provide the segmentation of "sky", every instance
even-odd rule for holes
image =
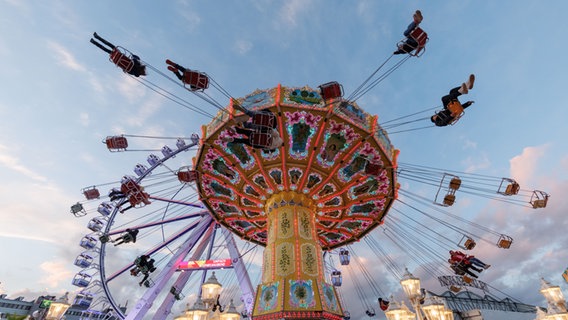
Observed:
[[[143,60],[165,71],[166,58],[208,73],[234,97],[242,97],[258,88],[265,89],[281,85],[315,87],[329,81],[340,81],[346,93],[352,92],[391,54],[416,9],[420,9],[425,17],[421,25],[430,38],[424,56],[410,59],[357,102],[368,112],[379,115],[379,123],[440,105],[440,97],[475,73],[477,82],[466,98],[476,102],[455,126],[391,134],[391,142],[401,151],[400,162],[499,177],[514,177],[523,188],[544,190],[552,196],[546,209],[533,210],[473,197],[459,205],[459,214],[489,228],[511,235],[516,240],[509,251],[481,243],[474,253],[493,265],[481,279],[525,303],[544,305],[544,298],[538,293],[541,276],[567,291],[560,275],[568,265],[567,198],[563,195],[568,189],[568,128],[565,124],[568,114],[564,101],[567,64],[562,55],[568,49],[562,24],[568,7],[567,1],[532,1],[528,0],[427,2],[382,0],[354,1],[295,0],[285,1],[98,1],[50,1],[0,0],[0,174],[0,284],[0,292],[31,299],[39,295],[78,291],[70,282],[77,269],[73,264],[88,218],[76,219],[69,211],[72,204],[82,200],[82,188],[116,181],[146,157],[143,153],[109,153],[101,142],[107,135],[123,133],[154,136],[188,136],[211,119],[168,101],[126,75],[109,62],[106,54],[88,42],[94,32],[141,56]],[[402,299],[403,294],[395,278],[369,257],[365,260],[387,290]],[[170,84],[169,88],[214,114],[218,110]],[[400,263],[422,278],[428,275],[402,253]],[[433,279],[425,280],[425,287],[434,292],[445,291]],[[168,83],[151,69],[147,78],[158,83]],[[361,307],[352,301],[351,314]],[[352,288],[346,282],[344,294]]]

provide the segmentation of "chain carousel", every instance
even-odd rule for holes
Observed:
[[[377,116],[371,116],[354,103],[341,99],[341,85],[329,82],[317,90],[307,87],[300,88],[280,86],[266,90],[258,90],[244,98],[231,101],[241,110],[253,111],[255,115],[247,121],[268,126],[273,120],[285,144],[271,151],[234,142],[238,135],[234,129],[243,113],[232,107],[221,113],[208,125],[203,127],[201,147],[195,160],[195,169],[199,174],[199,194],[217,222],[244,239],[264,246],[262,280],[257,290],[253,315],[253,319],[342,319],[343,312],[333,285],[326,282],[323,264],[323,251],[333,249],[359,240],[376,227],[380,225],[397,195],[395,176],[397,150],[393,148],[384,130],[378,125]]]

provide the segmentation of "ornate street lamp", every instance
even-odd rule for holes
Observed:
[[[211,276],[201,285],[201,294],[195,303],[192,308],[190,308],[181,315],[175,318],[174,320],[239,320],[241,315],[237,310],[232,299],[227,309],[224,313],[224,308],[219,302],[219,297],[222,289],[222,285],[218,281],[215,275],[215,272],[212,272]]]
[[[405,273],[401,279],[400,283],[407,297],[413,305],[418,304],[421,296],[420,285],[420,279],[414,276],[409,272],[407,268],[405,268]]]
[[[202,284],[201,289],[201,299],[205,304],[208,308],[212,308],[218,300],[217,300],[220,294],[222,289],[222,285],[218,281],[215,275],[215,272],[212,272],[211,276]]]
[[[446,308],[443,302],[427,294],[423,298],[420,286],[420,279],[414,276],[405,267],[405,273],[401,279],[400,283],[407,297],[412,304],[418,320],[428,319],[429,320],[453,320],[453,311]],[[402,303],[399,308],[390,309],[384,313],[389,320],[398,320],[415,319],[415,315]],[[421,306],[421,299],[424,298],[424,304]],[[423,315],[424,312],[425,318]]]
[[[62,317],[70,306],[68,299],[68,293],[67,291],[64,295],[55,301],[51,303],[49,309],[45,318],[47,320],[58,320],[62,318]]]
[[[568,320],[568,312],[566,306],[566,302],[564,298],[563,294],[559,286],[553,286],[548,282],[541,277],[541,286],[540,293],[546,298],[548,305],[546,316],[543,318],[546,320]],[[538,317],[538,311],[537,313],[537,319]]]

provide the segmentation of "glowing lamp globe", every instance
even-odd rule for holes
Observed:
[[[564,314],[558,314],[548,315],[543,319],[548,320],[568,320],[568,313],[562,313]]]
[[[409,310],[407,306],[402,302],[399,304],[394,301],[392,302],[391,303],[391,307],[387,310],[389,311],[385,311],[385,316],[386,316],[388,320],[411,320],[415,319],[415,314]]]
[[[202,284],[202,293],[201,298],[204,302],[209,303],[214,303],[219,295],[220,295],[222,288],[222,286],[218,281],[215,275],[215,272],[212,272],[211,276]]]
[[[231,298],[228,308],[225,312],[221,314],[220,319],[223,320],[238,320],[240,319],[240,315],[236,309],[232,299]]]
[[[446,309],[443,303],[439,302],[430,296],[428,294],[425,299],[425,303],[423,304],[422,309],[426,315],[426,318],[430,320],[445,320]]]
[[[419,278],[413,276],[408,270],[409,269],[405,269],[405,273],[402,278],[400,282],[401,285],[405,293],[409,300],[414,303],[416,299],[420,298],[420,282]]]
[[[555,304],[564,302],[564,298],[561,290],[559,286],[552,286],[550,283],[543,279],[541,279],[541,288],[540,293],[545,296],[546,300]]]
[[[62,318],[62,317],[70,306],[69,302],[68,301],[68,291],[65,295],[56,300],[57,301],[52,302],[50,306],[47,314],[45,318],[47,320],[58,320]]]
[[[174,320],[207,320],[208,313],[209,313],[204,304],[202,300],[198,297],[197,301],[196,301],[192,307],[186,311],[181,315],[175,318]]]

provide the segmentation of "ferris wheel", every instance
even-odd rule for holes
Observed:
[[[221,303],[226,305],[232,298],[239,305],[242,298],[242,310],[244,314],[250,313],[254,297],[250,278],[248,272],[257,250],[255,245],[235,240],[230,232],[215,223],[200,201],[195,189],[196,172],[184,162],[191,158],[188,154],[198,146],[199,137],[195,134],[188,138],[177,138],[175,147],[163,146],[158,154],[153,153],[147,156],[146,163],[139,163],[134,166],[133,175],[126,175],[118,182],[88,187],[82,190],[86,200],[72,205],[71,212],[76,216],[82,216],[92,213],[97,214],[87,222],[87,232],[80,242],[83,252],[78,255],[74,264],[81,269],[73,278],[72,284],[80,288],[74,304],[86,307],[82,319],[94,318],[103,313],[124,319],[142,319],[147,313],[154,313],[156,318],[163,319],[170,313],[174,303],[193,291],[192,289],[205,281],[208,270],[227,269],[216,271],[222,282],[228,286],[221,296]],[[103,141],[111,151],[133,150],[128,140],[137,140],[127,136],[110,136]],[[101,189],[109,184],[108,195],[101,195]]]

